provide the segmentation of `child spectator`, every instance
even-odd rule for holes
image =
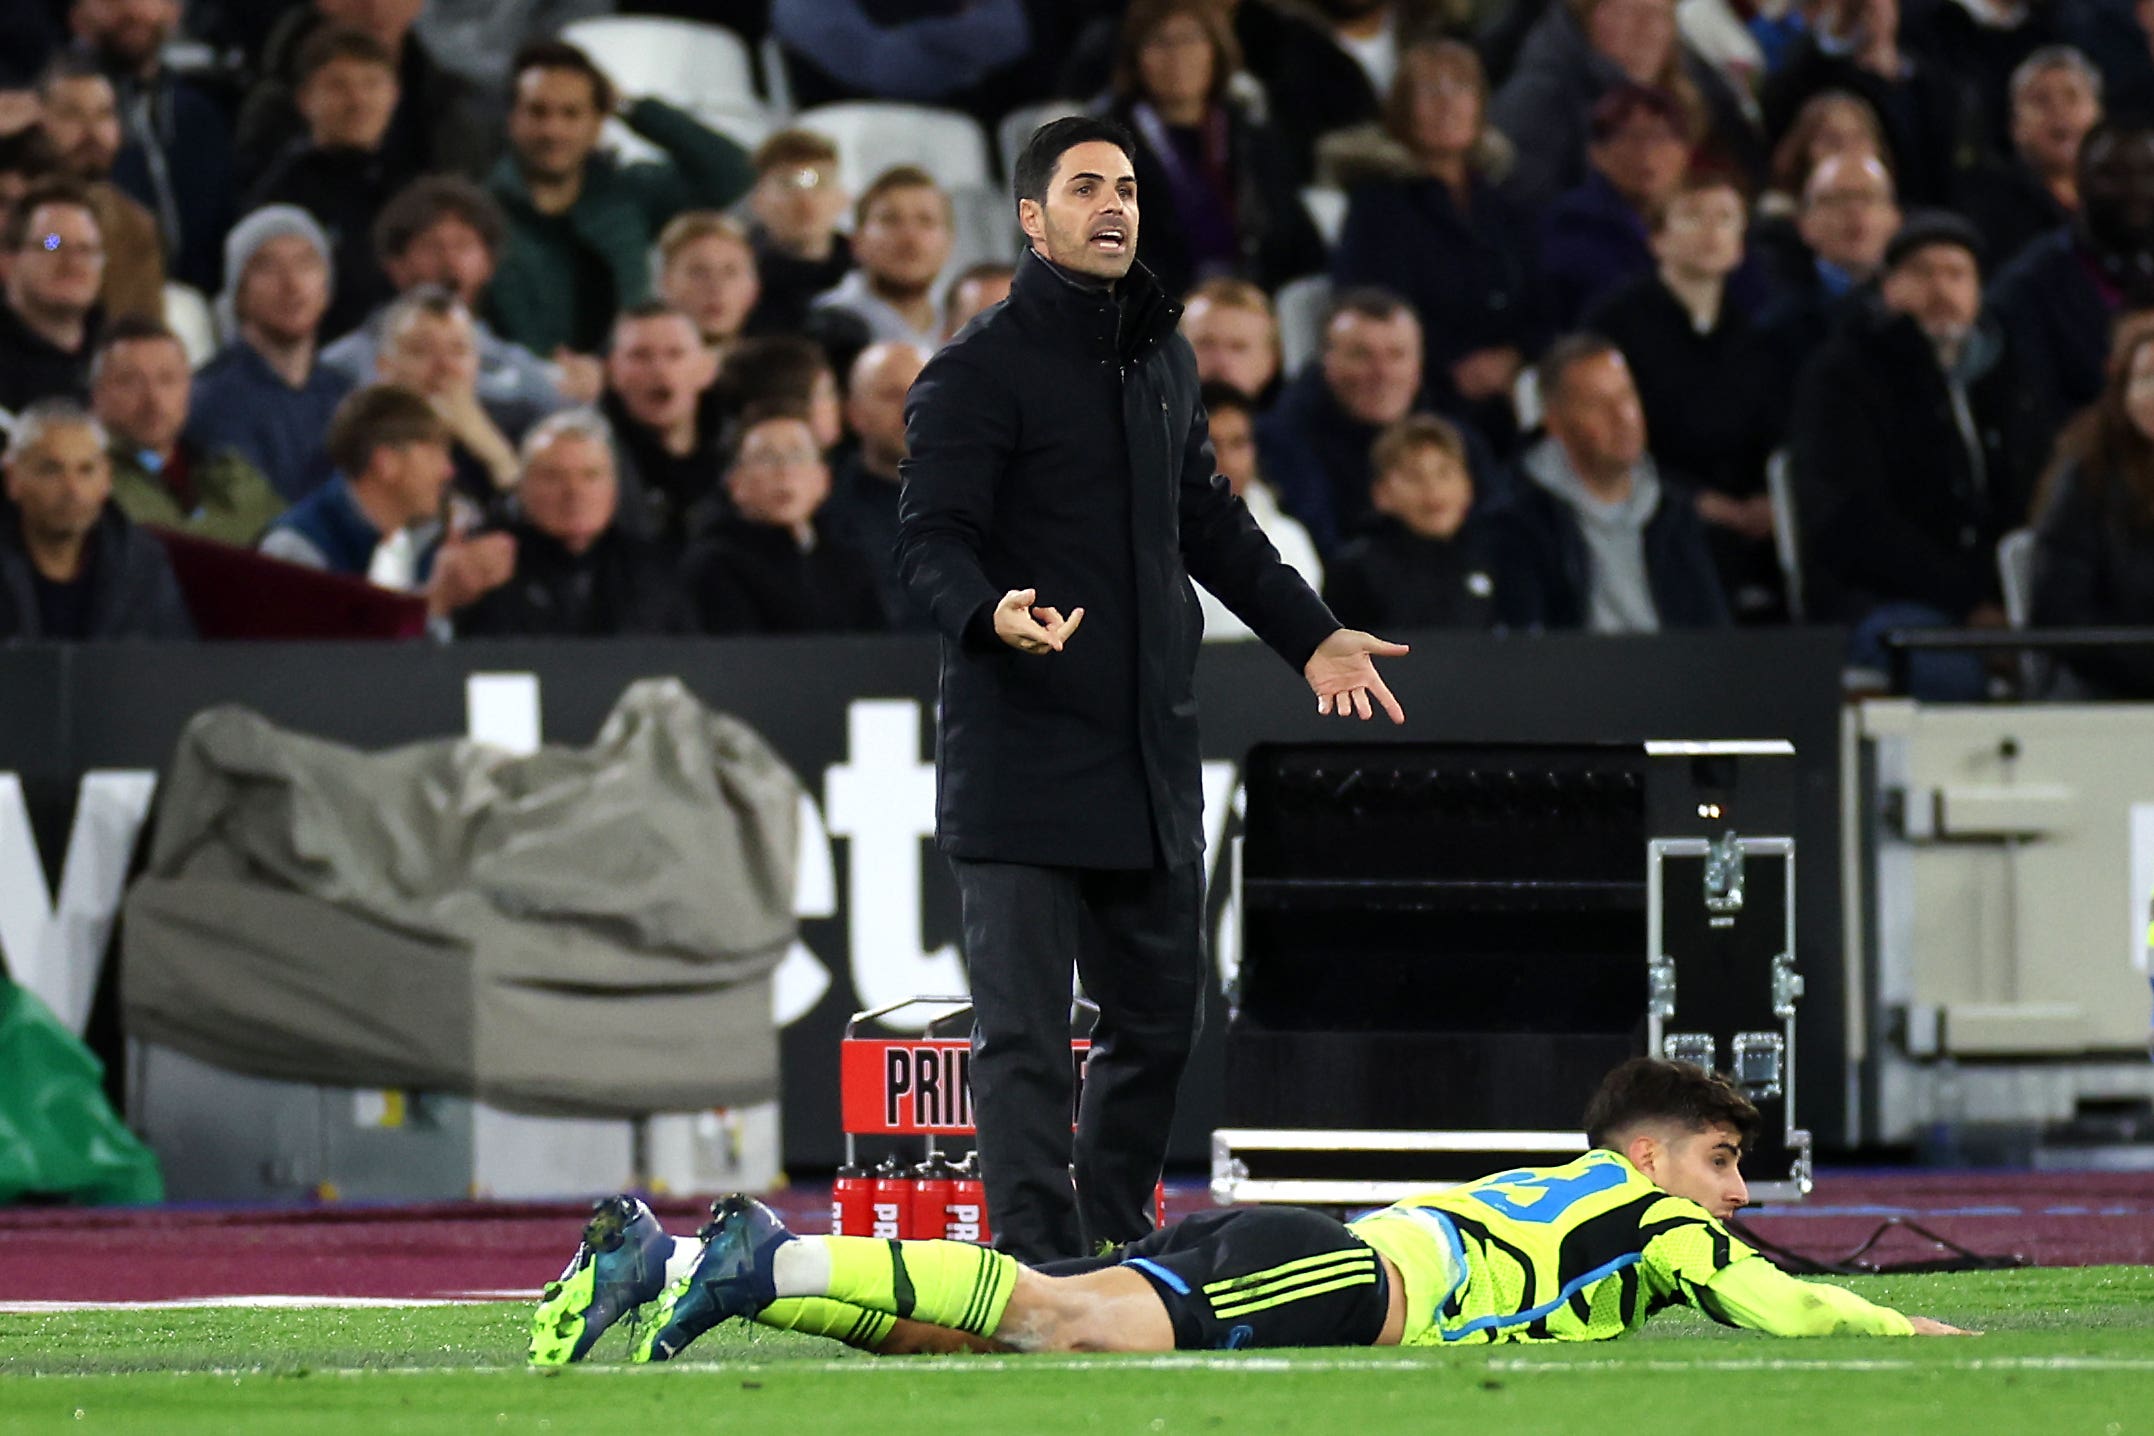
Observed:
[[[1475,493],[1463,440],[1455,426],[1434,416],[1414,415],[1386,429],[1373,445],[1372,515],[1355,537],[1340,548],[1326,568],[1323,596],[1341,623],[1349,627],[1488,629],[1495,617],[1493,568],[1476,528],[1468,521]]]

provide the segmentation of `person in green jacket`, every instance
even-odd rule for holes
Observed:
[[[92,365],[92,409],[109,434],[113,499],[131,520],[249,548],[284,508],[284,502],[261,472],[235,450],[205,448],[183,434],[191,408],[191,375],[183,343],[161,321],[132,316],[117,321],[103,334]]]
[[[605,73],[579,48],[557,39],[525,45],[513,62],[508,151],[489,176],[488,187],[507,212],[509,234],[488,297],[489,317],[497,333],[538,353],[591,352],[601,344],[615,315],[649,297],[652,253],[658,232],[676,215],[688,209],[725,209],[752,188],[756,175],[747,152],[682,111],[655,99],[621,100]],[[665,153],[662,159],[626,162],[600,147],[602,126],[613,113]]]

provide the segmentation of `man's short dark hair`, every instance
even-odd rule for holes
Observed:
[[[10,253],[20,249],[29,237],[31,219],[39,208],[49,205],[57,205],[82,209],[95,221],[97,212],[87,188],[71,178],[48,176],[32,184],[26,191],[8,221],[4,235],[0,235],[0,241]]]
[[[57,51],[38,75],[36,89],[40,97],[47,97],[54,86],[69,81],[95,79],[108,80],[94,52],[70,47]]]
[[[0,136],[0,174],[22,174],[34,182],[57,172],[58,162],[42,129],[33,125],[11,134]]]
[[[1758,1110],[1728,1078],[1690,1063],[1647,1056],[1630,1059],[1607,1075],[1586,1107],[1583,1122],[1589,1144],[1596,1148],[1612,1147],[1617,1140],[1645,1124],[1666,1123],[1697,1133],[1719,1123],[1736,1129],[1742,1150],[1748,1151],[1763,1124]]]
[[[805,415],[819,377],[827,372],[837,378],[829,357],[819,344],[802,336],[783,334],[753,338],[735,346],[726,356],[717,383],[730,405],[743,415],[760,405],[781,409],[797,408]]]
[[[347,479],[355,479],[367,470],[376,449],[395,448],[417,443],[449,443],[448,429],[431,404],[416,393],[391,384],[373,384],[354,391],[339,404],[328,425],[325,448],[331,460]]]
[[[620,330],[629,323],[668,318],[681,320],[700,339],[700,333],[692,316],[662,298],[652,297],[628,306],[618,313],[608,331],[604,350],[609,356],[618,343]]]
[[[1222,380],[1215,379],[1204,382],[1200,387],[1199,394],[1200,401],[1207,415],[1215,414],[1222,409],[1239,410],[1254,419],[1256,411],[1255,400],[1238,387]]]
[[[1044,205],[1053,175],[1061,156],[1070,149],[1084,143],[1103,141],[1117,146],[1133,163],[1137,144],[1128,129],[1113,120],[1092,116],[1068,116],[1048,122],[1034,131],[1019,154],[1014,170],[1014,198],[1020,201],[1028,199]]]
[[[100,378],[111,353],[123,344],[149,342],[164,342],[179,345],[184,352],[184,342],[162,319],[140,314],[125,314],[116,318],[106,325],[100,334],[95,349],[90,370],[93,383]]]
[[[1410,301],[1395,291],[1381,286],[1365,285],[1347,288],[1334,294],[1325,310],[1322,331],[1327,337],[1332,326],[1340,317],[1351,314],[1382,322],[1388,322],[1402,315],[1418,319],[1418,315]]]
[[[490,256],[498,256],[506,236],[506,219],[498,204],[485,190],[466,178],[449,175],[428,175],[412,181],[393,195],[378,214],[371,234],[376,257],[384,262],[402,257],[419,236],[444,218],[456,218],[475,230]]]
[[[376,66],[394,75],[397,69],[397,59],[380,40],[370,33],[351,25],[329,24],[316,27],[299,48],[293,65],[292,80],[295,86],[303,85],[322,69],[339,60],[351,60]]]
[[[1612,353],[1620,353],[1620,347],[1605,336],[1591,332],[1576,332],[1558,337],[1542,353],[1537,368],[1540,389],[1545,405],[1553,405],[1559,398],[1569,371],[1578,364]]]
[[[617,93],[612,81],[584,50],[564,40],[549,38],[528,41],[515,52],[510,69],[511,92],[515,89],[524,74],[531,70],[562,70],[584,75],[591,83],[593,103],[601,113],[609,113],[616,107]]]

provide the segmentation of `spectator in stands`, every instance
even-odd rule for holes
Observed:
[[[843,439],[845,418],[836,373],[824,349],[812,341],[795,335],[770,335],[743,343],[728,356],[720,372],[716,388],[726,410],[736,415],[752,409],[763,411],[780,409],[805,415],[820,450],[828,455]]]
[[[1412,306],[1392,292],[1364,287],[1335,295],[1325,324],[1322,354],[1286,386],[1277,404],[1258,421],[1258,438],[1264,471],[1278,487],[1284,508],[1307,527],[1320,552],[1326,554],[1369,512],[1370,449],[1377,434],[1415,410],[1421,401],[1423,340]]]
[[[477,394],[478,354],[474,320],[458,298],[443,289],[423,285],[398,298],[389,308],[377,357],[377,380],[421,396],[434,408],[450,437],[456,489],[483,512],[514,488],[521,467],[514,440],[543,414],[521,413],[513,430],[504,428]]]
[[[2025,61],[2042,48],[2060,43],[2058,5],[2025,3],[2021,0],[1958,0],[1954,3],[1911,6],[1902,25],[1903,40],[1931,57],[1960,84],[1971,125],[1970,141],[1992,155],[2010,154],[2012,143],[2009,92],[2014,74]]]
[[[1796,224],[1801,266],[1790,265],[1779,294],[1760,314],[1757,328],[1775,359],[1776,392],[1787,393],[1801,367],[1834,330],[1845,311],[1861,302],[1881,265],[1886,246],[1902,221],[1890,173],[1878,157],[1856,153],[1830,155],[1820,162],[1804,186]]]
[[[487,182],[508,217],[509,235],[487,300],[496,330],[540,354],[562,347],[590,353],[601,344],[616,314],[642,302],[651,291],[650,254],[658,232],[678,213],[693,208],[725,209],[753,183],[747,158],[737,145],[680,110],[647,96],[619,106],[613,84],[581,50],[558,40],[533,42],[517,55],[508,130],[509,149]],[[602,125],[615,110],[629,127],[666,152],[663,159],[624,163],[599,147]]]
[[[1373,446],[1372,513],[1357,533],[1336,552],[1327,568],[1322,595],[1343,625],[1377,622],[1392,630],[1419,628],[1488,629],[1496,612],[1492,557],[1477,525],[1470,522],[1474,488],[1463,438],[1457,428],[1441,418],[1415,414],[1386,429]]]
[[[155,319],[163,316],[165,271],[162,243],[155,216],[110,180],[124,138],[112,83],[86,57],[67,53],[49,66],[39,85],[40,127],[60,171],[82,185],[90,201],[107,253],[99,300],[106,319],[136,316]]]
[[[2060,466],[2039,509],[2031,616],[2034,626],[2073,627],[2116,626],[2154,627],[2154,333],[2144,333],[2128,345],[2123,361],[2111,374],[2097,405],[2070,428],[2059,444]],[[2066,650],[2057,655],[2085,696],[2154,700],[2154,653],[2144,649]]]
[[[723,470],[723,409],[713,387],[719,365],[688,316],[655,300],[625,310],[616,322],[606,358],[608,386],[601,408],[614,433],[623,490],[638,509],[632,524],[678,550],[688,536],[689,513],[715,493]]]
[[[71,0],[68,15],[78,51],[94,60],[114,86],[126,137],[113,171],[113,181],[157,216],[169,274],[207,293],[216,290],[220,274],[220,247],[232,220],[236,195],[231,135],[218,105],[208,94],[163,66],[162,50],[179,25],[181,0]]]
[[[313,215],[331,239],[333,254],[332,304],[323,322],[326,335],[347,333],[396,292],[379,265],[370,234],[381,210],[418,172],[400,167],[384,144],[397,99],[396,67],[388,49],[365,31],[352,26],[326,25],[314,28],[291,67],[303,130],[272,157],[242,203],[247,211],[278,203],[298,206]]]
[[[1417,42],[1402,55],[1381,128],[1340,178],[1352,195],[1331,268],[1338,285],[1381,285],[1405,296],[1422,319],[1428,387],[1433,405],[1470,423],[1499,448],[1508,448],[1517,433],[1512,391],[1527,358],[1545,343],[1533,224],[1498,187],[1510,163],[1510,145],[1486,123],[1487,80],[1474,50],[1453,40]]]
[[[1901,46],[1899,0],[1820,0],[1809,33],[1797,41],[1784,67],[1766,81],[1759,98],[1768,130],[1780,134],[1807,100],[1824,90],[1848,91],[1867,101],[1880,119],[1890,146],[1890,165],[1903,196],[1912,203],[1939,204],[1949,198],[1966,130],[1965,99],[1951,72],[1926,53]]]
[[[754,152],[756,180],[750,194],[751,234],[761,283],[761,297],[750,323],[757,332],[790,333],[804,330],[814,298],[835,287],[852,267],[852,244],[836,227],[849,202],[839,176],[839,158],[835,145],[823,136],[801,129],[784,129],[770,135]]]
[[[2134,118],[2099,123],[2087,136],[2079,152],[2077,187],[2081,208],[2076,222],[2037,239],[1997,276],[1990,297],[1991,308],[2010,336],[2020,382],[2032,388],[2037,400],[2039,435],[2045,441],[2100,393],[2117,313],[2154,302],[2154,123]]]
[[[413,28],[439,64],[465,78],[497,108],[508,91],[512,57],[521,46],[536,37],[559,34],[576,22],[613,15],[620,7],[615,0],[427,0]],[[742,16],[744,37],[752,43],[758,37],[747,30]],[[266,0],[273,5],[289,4],[291,0]]]
[[[562,411],[542,421],[525,439],[516,491],[517,514],[505,531],[514,544],[513,570],[454,617],[457,637],[608,637],[686,632],[689,620],[673,565],[657,542],[628,531],[619,523],[621,496],[609,429],[593,410]]]
[[[1651,216],[1676,192],[1691,162],[1691,121],[1679,100],[1665,92],[1624,85],[1610,89],[1595,106],[1590,120],[1592,172],[1584,184],[1560,197],[1546,212],[1541,228],[1540,253],[1549,311],[1558,324],[1575,324],[1594,303],[1630,279],[1652,273],[1655,265],[1650,243]]]
[[[870,632],[887,627],[886,611],[867,558],[821,514],[831,486],[830,474],[806,419],[794,413],[745,414],[740,440],[725,477],[732,508],[703,529],[684,563],[685,582],[701,629],[712,634]]]
[[[28,126],[16,132],[0,134],[0,232],[5,230],[22,198],[35,183],[58,176],[58,165],[40,128]]]
[[[190,433],[207,448],[233,448],[263,473],[287,502],[297,501],[327,481],[333,468],[323,440],[332,414],[353,385],[347,377],[317,362],[316,332],[330,299],[331,255],[328,238],[307,212],[291,206],[273,206],[252,213],[235,226],[226,243],[226,291],[219,301],[237,334],[198,373]]]
[[[1767,192],[1759,197],[1757,208],[1762,216],[1792,215],[1799,209],[1804,188],[1817,167],[1828,157],[1847,154],[1866,155],[1884,160],[1892,154],[1880,120],[1868,101],[1848,91],[1828,90],[1811,96],[1803,103],[1772,153]]]
[[[759,299],[760,289],[754,252],[746,230],[732,218],[712,211],[689,211],[673,218],[658,237],[659,297],[668,305],[688,315],[696,325],[706,346],[721,359],[739,342]]]
[[[1270,131],[1229,95],[1229,82],[1242,61],[1227,20],[1214,0],[1134,0],[1124,23],[1113,82],[1112,115],[1139,139],[1133,160],[1143,204],[1138,256],[1170,296],[1178,297],[1199,280],[1226,275],[1249,279],[1267,289],[1324,267],[1324,246],[1300,198],[1293,168]]]
[[[240,112],[236,141],[242,175],[260,174],[291,135],[301,131],[307,70],[301,56],[317,33],[332,26],[358,27],[378,43],[391,65],[396,92],[391,120],[378,148],[390,170],[403,175],[450,170],[474,177],[482,175],[500,151],[501,117],[499,105],[441,63],[412,26],[423,8],[420,0],[303,0],[289,5],[271,29],[263,49],[260,80],[248,94]]]
[[[4,285],[5,306],[0,306],[0,410],[19,411],[42,397],[86,397],[89,362],[101,321],[97,305],[105,261],[105,249],[89,196],[73,182],[55,179],[32,188],[18,205],[0,257],[0,285]]]
[[[1487,513],[1496,564],[1497,609],[1504,624],[1524,630],[1581,629],[1611,634],[1726,624],[1727,607],[1693,496],[1661,473],[1648,449],[1648,432],[1635,384],[1620,350],[1601,336],[1585,334],[1558,339],[1540,360],[1547,435],[1527,449],[1521,461],[1521,482]]]
[[[1656,463],[1696,488],[1695,496],[1725,591],[1738,621],[1761,621],[1784,616],[1778,564],[1772,543],[1773,513],[1765,482],[1766,460],[1779,441],[1778,369],[1773,354],[1727,292],[1728,279],[1742,261],[1746,205],[1731,176],[1705,171],[1691,175],[1659,213],[1651,239],[1658,270],[1617,290],[1588,314],[1588,327],[1620,348],[1637,390]]]
[[[852,249],[858,266],[811,306],[814,313],[839,310],[863,324],[869,341],[907,341],[931,353],[940,345],[940,325],[933,298],[934,283],[949,258],[953,243],[953,215],[950,199],[925,169],[901,164],[885,171],[870,183],[857,203]]]
[[[1882,635],[1895,627],[2002,624],[1995,556],[1997,540],[2023,520],[2047,443],[2035,433],[2033,406],[2009,347],[1981,316],[1980,236],[1965,220],[1946,212],[1917,212],[1888,247],[1878,301],[1852,316],[1807,366],[1797,386],[1790,429],[1790,465],[1798,496],[1807,607],[1819,620],[1852,624],[1850,660],[1864,669],[1887,667]],[[1912,677],[1916,696],[1963,700],[1981,698],[1985,687],[1980,661],[1965,654],[1917,655]]]
[[[2082,141],[2102,116],[2101,75],[2084,55],[2068,46],[2055,45],[2035,52],[2012,74],[2010,103],[2011,157],[1988,156],[1960,175],[1954,207],[1976,223],[1996,269],[2004,269],[2031,241],[2071,223],[2078,213],[2077,162]]]
[[[972,264],[959,274],[951,285],[944,304],[943,339],[953,338],[974,317],[1008,298],[1014,281],[1016,267],[1004,261],[987,260]]]
[[[162,546],[111,502],[111,473],[102,426],[68,399],[47,398],[35,402],[20,415],[4,462],[6,503],[0,503],[0,640],[192,639],[196,633]]]
[[[1199,396],[1204,407],[1216,467],[1285,563],[1297,571],[1313,590],[1322,589],[1325,569],[1307,529],[1282,509],[1277,493],[1261,472],[1256,435],[1257,409],[1243,390],[1217,379],[1201,382]],[[1255,638],[1255,632],[1201,583],[1195,587],[1203,616],[1205,641],[1237,641]]]
[[[882,99],[959,108],[996,73],[1025,60],[1036,40],[1025,0],[970,0],[961,6],[885,6],[866,0],[771,0],[770,31],[782,47],[797,103],[806,106],[851,99]]]
[[[1549,5],[1490,106],[1491,119],[1516,148],[1516,163],[1505,184],[1515,199],[1536,211],[1589,179],[1589,147],[1605,141],[1588,123],[1610,91],[1619,87],[1656,90],[1690,120],[1687,140],[1709,135],[1725,159],[1752,173],[1762,167],[1761,146],[1736,97],[1712,67],[1680,45],[1672,0],[1564,0]]]
[[[1268,408],[1278,394],[1281,363],[1279,333],[1270,300],[1261,289],[1245,280],[1222,278],[1202,283],[1188,294],[1179,329],[1194,351],[1200,383],[1223,383],[1240,392],[1257,412]]]
[[[425,285],[446,289],[473,313],[479,360],[478,393],[498,422],[514,430],[520,422],[566,404],[595,402],[604,387],[603,368],[597,359],[560,350],[552,363],[495,333],[477,313],[506,236],[505,219],[491,197],[470,181],[455,176],[428,176],[411,183],[384,207],[373,226],[372,242],[380,268],[399,295]],[[376,349],[388,306],[382,306],[359,327],[322,350],[322,363],[357,383],[371,382],[376,372]]]
[[[131,519],[231,544],[251,547],[285,506],[264,476],[234,450],[204,448],[185,434],[191,404],[192,378],[184,348],[162,321],[130,316],[115,321],[102,336],[92,369],[93,410],[108,434],[113,499]]]
[[[509,534],[489,533],[467,539],[452,532],[444,537],[440,520],[451,473],[448,432],[426,400],[390,385],[376,385],[354,391],[337,409],[326,442],[337,466],[337,476],[287,511],[264,536],[259,549],[271,557],[367,581],[387,589],[427,596],[430,615],[439,621],[504,583],[514,568],[515,544]]]
[[[900,465],[907,453],[904,408],[907,392],[930,356],[925,351],[900,341],[884,341],[863,350],[850,371],[844,401],[845,421],[855,440],[836,465],[828,512],[832,525],[855,545],[870,562],[891,628],[924,628],[926,616],[917,613],[906,594],[896,564]]]

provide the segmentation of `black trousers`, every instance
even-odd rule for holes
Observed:
[[[1164,1158],[1178,1087],[1201,1021],[1205,971],[1201,864],[1137,871],[1069,869],[953,859],[961,901],[963,941],[975,1010],[971,1078],[981,1166],[996,1247],[1030,1264],[1089,1255],[1101,1244],[1131,1242],[1152,1230],[1152,1193]],[[1099,1009],[1073,1137],[1069,1014],[1073,971]]]

